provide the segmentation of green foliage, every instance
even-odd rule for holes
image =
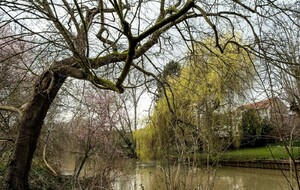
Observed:
[[[115,145],[121,149],[127,157],[136,159],[137,158],[136,151],[136,143],[132,133],[128,131],[118,129],[118,130],[112,133],[116,133],[114,135],[114,141]]]
[[[148,126],[142,129],[140,129],[134,132],[134,136],[137,141],[137,152],[139,159],[144,160],[148,160],[155,159],[157,153],[157,149],[154,147],[157,147],[157,143],[156,141],[157,139],[153,136],[155,135],[155,131],[152,125],[148,125]]]
[[[165,65],[162,73],[162,77],[165,81],[166,80],[168,76],[179,76],[180,74],[181,67],[179,62],[171,61]]]
[[[242,139],[241,146],[246,147],[251,147],[264,146],[269,142],[267,141],[272,139],[269,138],[270,134],[273,130],[272,126],[266,121],[261,118],[255,109],[249,109],[245,111],[244,111],[242,115],[241,127],[242,129]]]
[[[300,147],[300,139],[297,139],[292,141],[292,146],[295,146]]]
[[[221,133],[217,131],[225,128],[221,126],[226,126],[232,130],[232,121],[226,117],[220,116],[225,113],[229,113],[230,105],[233,101],[231,97],[244,91],[246,87],[245,80],[251,79],[253,71],[252,65],[248,53],[233,44],[229,43],[223,53],[219,52],[212,39],[207,39],[202,45],[194,44],[195,51],[189,55],[189,59],[181,69],[178,75],[174,74],[171,76],[169,72],[173,73],[178,68],[175,63],[168,66],[165,70],[165,75],[168,85],[165,86],[166,92],[156,103],[155,111],[153,111],[151,121],[146,128],[137,132],[138,150],[140,158],[158,158],[160,155],[181,154],[203,150],[210,154],[214,147],[222,147],[218,141]],[[227,137],[233,135],[226,135]]]
[[[181,67],[179,62],[171,61],[165,65],[162,72],[158,77],[160,80],[160,82],[157,82],[158,93],[158,97],[161,98],[164,96],[164,92],[163,88],[166,84],[168,82],[168,78],[177,77],[181,74],[180,73]]]
[[[261,124],[261,119],[259,115],[255,109],[249,109],[245,111],[244,111],[242,115],[242,123],[243,135],[246,136],[250,136],[254,138],[256,138],[261,135],[262,129]]]

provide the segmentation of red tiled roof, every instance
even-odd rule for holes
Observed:
[[[271,99],[264,100],[257,102],[252,103],[250,104],[246,104],[239,107],[239,108],[250,109],[262,109],[267,108],[273,105],[274,105],[275,101],[275,98],[269,98]]]

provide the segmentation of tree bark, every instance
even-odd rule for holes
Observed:
[[[33,98],[28,104],[23,113],[20,122],[18,136],[16,140],[14,149],[12,157],[7,167],[4,184],[5,185],[4,189],[15,190],[25,190],[29,189],[28,178],[31,166],[33,156],[35,152],[37,145],[38,140],[43,123],[50,106],[62,85],[67,77],[59,75],[50,70],[48,70],[42,74],[36,83]]]

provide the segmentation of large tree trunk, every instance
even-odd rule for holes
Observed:
[[[44,72],[35,85],[35,89],[33,97],[26,107],[21,118],[19,129],[18,137],[17,137],[12,157],[9,163],[6,171],[5,182],[5,189],[14,190],[25,190],[29,189],[28,178],[31,166],[32,159],[37,146],[38,140],[43,123],[50,106],[66,78],[67,77],[61,76],[49,70]]]

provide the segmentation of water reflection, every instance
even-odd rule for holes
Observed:
[[[177,189],[210,189],[211,186],[216,190],[277,190],[290,189],[286,179],[280,171],[276,170],[270,170],[246,168],[222,167],[218,168],[215,173],[213,172],[208,173],[207,169],[195,168],[188,169],[185,167],[179,167],[175,166],[171,167],[164,167],[151,163],[139,163],[131,167],[131,172],[118,178],[114,185],[114,189],[119,190],[167,190],[166,180],[168,183],[177,185]],[[181,172],[176,173],[177,171]],[[286,172],[287,175],[290,175]]]

